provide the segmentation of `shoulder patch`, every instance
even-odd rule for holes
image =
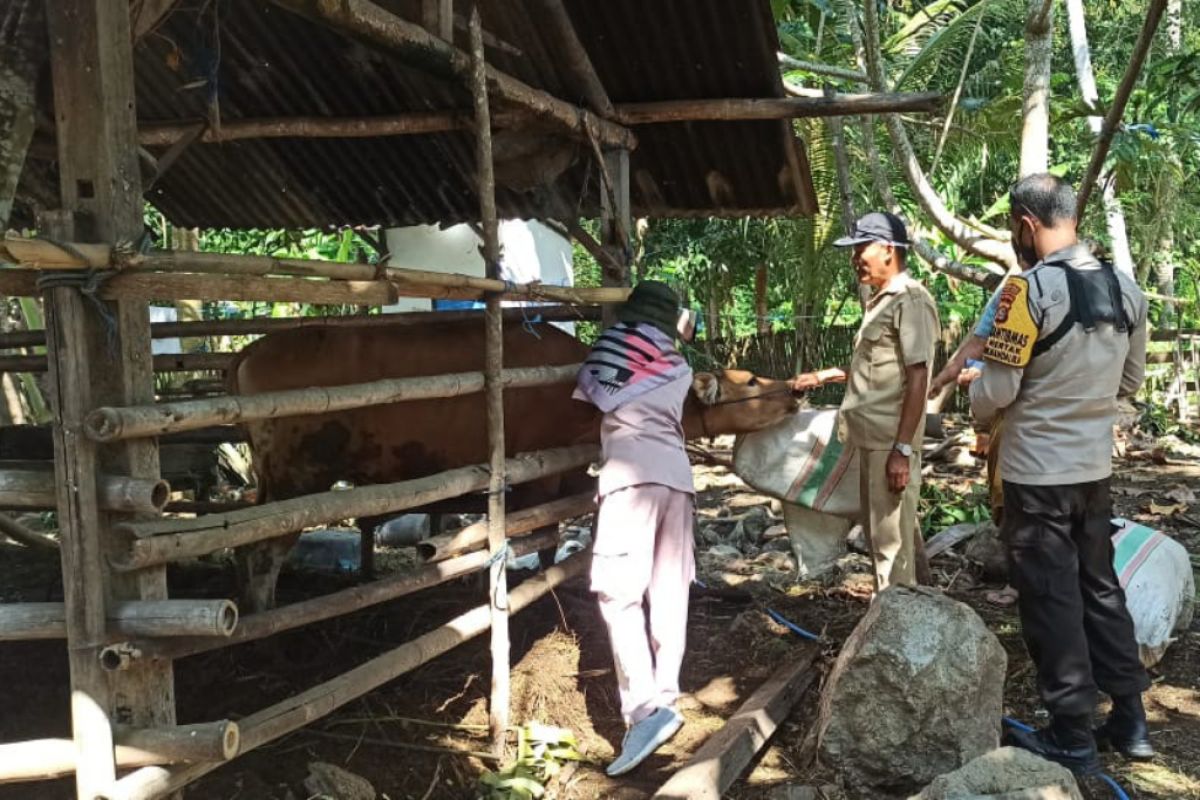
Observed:
[[[1026,277],[1012,276],[1006,282],[1000,293],[993,331],[986,344],[983,358],[993,362],[1013,367],[1024,367],[1030,362],[1039,331],[1030,311],[1029,300],[1029,286]]]

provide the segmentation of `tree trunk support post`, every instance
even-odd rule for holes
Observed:
[[[609,256],[609,265],[602,264],[601,279],[602,287],[629,287],[631,283],[630,262],[632,258],[630,180],[630,150],[615,148],[603,151],[601,167],[602,173],[601,188],[602,208],[601,229],[602,245]],[[615,324],[615,306],[605,306],[602,312],[602,320],[605,327]]]
[[[173,726],[175,721],[173,671],[170,662],[140,664],[118,676],[108,676],[97,658],[106,633],[108,606],[121,600],[166,600],[166,572],[161,567],[125,577],[110,573],[105,555],[117,544],[110,523],[114,517],[101,511],[96,483],[102,469],[136,478],[159,480],[158,450],[154,440],[123,443],[103,450],[81,434],[83,419],[93,406],[106,403],[135,404],[153,402],[154,393],[148,313],[144,302],[123,300],[97,305],[71,285],[46,290],[48,356],[54,412],[53,432],[72,699],[72,729],[78,753],[76,783],[79,797],[94,798],[114,780],[113,723],[145,727]],[[46,5],[55,101],[62,211],[52,216],[59,224],[46,226],[50,234],[87,241],[137,241],[143,232],[141,183],[138,166],[132,42],[128,4],[96,0],[61,0]]]
[[[506,576],[507,546],[504,493],[506,484],[503,391],[503,319],[499,294],[492,292],[485,295],[485,396],[490,463],[488,502],[489,601],[491,637],[492,676],[489,709],[489,725],[493,752],[503,757],[510,706],[510,646],[508,624],[508,596]],[[487,278],[500,280],[500,255],[487,75],[480,9],[477,1],[471,5],[468,29],[471,54],[471,87],[474,103],[477,178],[483,243],[481,247]]]

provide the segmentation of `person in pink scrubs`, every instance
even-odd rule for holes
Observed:
[[[666,283],[643,280],[617,312],[619,323],[601,334],[580,372],[574,398],[595,404],[603,414],[601,434],[602,460],[599,477],[599,505],[590,581],[609,633],[619,687],[622,714],[628,728],[619,755],[605,770],[612,777],[632,770],[678,731],[684,721],[676,707],[679,694],[679,674],[685,648],[689,587],[694,575],[693,537],[694,489],[682,425],[683,406],[692,384],[692,371],[674,344],[678,336],[691,337],[693,317],[680,308],[678,297]]]

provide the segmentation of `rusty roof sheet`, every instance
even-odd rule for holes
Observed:
[[[357,42],[261,0],[198,3],[183,0],[154,32],[138,43],[135,58],[138,117],[143,122],[291,117],[355,117],[471,108],[466,87],[429,75],[388,53]],[[468,131],[358,139],[265,139],[192,144],[147,194],[175,225],[207,227],[318,227],[343,224],[395,226],[477,220],[478,203],[473,186],[474,142]],[[775,57],[778,44],[768,0],[566,0],[567,9],[613,103],[699,98],[784,96]],[[632,204],[635,215],[661,217],[812,214],[815,204],[803,144],[794,138],[789,122],[689,122],[634,126],[639,144],[631,156]],[[600,177],[588,146],[561,138],[497,133],[498,208],[503,217],[565,217],[598,214]],[[576,103],[558,66],[557,45],[523,0],[491,0],[483,5],[489,63],[533,86]],[[380,4],[411,20],[419,19],[419,0],[381,0]],[[797,194],[788,147],[801,175]],[[538,171],[556,158],[565,171]],[[529,147],[549,158],[525,159]]]

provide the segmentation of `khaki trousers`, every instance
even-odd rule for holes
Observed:
[[[887,484],[886,463],[892,450],[871,450],[860,448],[858,453],[860,466],[860,498],[863,511],[863,526],[874,564],[876,592],[882,591],[890,585],[917,585],[915,551],[918,532],[917,511],[920,487],[921,458],[917,449],[910,458],[910,478],[907,488],[901,493],[892,492]]]

